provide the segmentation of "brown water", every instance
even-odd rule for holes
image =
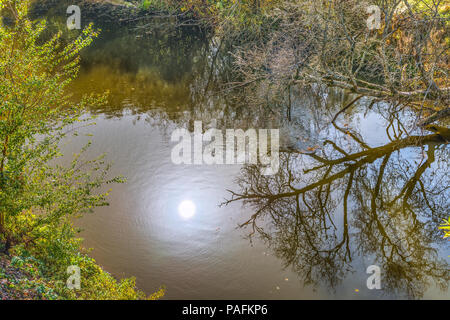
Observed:
[[[448,287],[450,249],[437,227],[448,212],[448,148],[434,138],[416,143],[399,142],[408,135],[394,136],[400,130],[429,136],[431,132],[415,133],[412,128],[413,117],[406,113],[392,113],[382,104],[365,113],[367,101],[339,118],[339,127],[331,125],[330,120],[349,97],[333,90],[304,89],[293,92],[292,119],[288,121],[281,115],[249,109],[237,95],[217,88],[228,79],[226,54],[214,59],[216,43],[191,31],[153,30],[148,35],[125,29],[110,29],[106,26],[101,37],[84,56],[82,73],[71,89],[75,95],[110,90],[109,106],[90,111],[98,116],[96,125],[85,130],[93,134],[90,157],[106,151],[108,160],[113,162],[112,175],[122,174],[128,179],[125,184],[113,186],[109,207],[99,208],[79,222],[84,229],[85,246],[94,248],[92,255],[108,271],[118,276],[136,276],[138,286],[149,294],[165,284],[168,299],[217,299],[402,298],[407,297],[450,298]],[[193,120],[202,120],[205,125],[216,123],[219,128],[281,128],[281,146],[310,151],[318,146],[330,157],[339,158],[331,144],[337,144],[349,154],[393,143],[388,152],[382,149],[368,152],[372,157],[352,174],[353,183],[348,187],[348,172],[331,184],[321,183],[327,176],[302,171],[317,165],[309,156],[282,153],[280,174],[269,181],[257,180],[253,168],[236,165],[174,165],[171,160],[171,132],[178,127],[191,128]],[[294,177],[291,184],[297,188],[319,183],[318,187],[297,200],[296,195],[283,197],[263,209],[256,223],[263,228],[250,240],[244,237],[252,233],[252,228],[236,228],[268,203],[264,197],[245,206],[240,201],[219,207],[224,200],[232,198],[229,189],[238,192],[245,188],[273,194],[285,192],[289,176]],[[366,267],[377,264],[382,270],[381,290],[369,290],[366,286]],[[187,199],[196,205],[195,215],[187,220],[179,215],[178,205]],[[62,149],[68,154],[78,151],[89,137],[73,137]],[[331,173],[351,167],[358,160],[348,160],[336,164]],[[412,192],[402,184],[415,177]],[[377,180],[380,168],[384,168],[384,175]]]

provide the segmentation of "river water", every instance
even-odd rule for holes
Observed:
[[[298,89],[292,93],[291,119],[288,121],[284,115],[251,109],[243,103],[246,100],[221,89],[218,84],[228,79],[226,54],[216,57],[218,42],[190,29],[179,30],[158,23],[144,30],[108,25],[102,26],[102,35],[84,52],[81,73],[70,89],[75,97],[91,92],[110,92],[108,106],[92,109],[96,125],[79,131],[93,134],[92,137],[71,137],[62,148],[68,158],[90,140],[94,143],[88,151],[89,158],[105,152],[107,160],[112,163],[111,175],[124,175],[128,182],[112,186],[109,206],[96,209],[76,222],[83,228],[84,246],[94,248],[91,254],[109,272],[119,277],[136,276],[138,286],[149,294],[164,284],[167,287],[166,299],[367,299],[367,298],[448,298],[449,242],[441,239],[443,234],[436,228],[448,212],[448,151],[446,145],[435,141],[393,146],[381,185],[381,194],[395,199],[395,192],[403,189],[402,181],[406,182],[425,164],[424,171],[417,179],[411,192],[403,192],[404,194],[390,204],[381,196],[370,202],[377,186],[377,173],[383,165],[384,150],[373,151],[376,156],[351,175],[354,181],[350,188],[350,198],[345,193],[348,179],[336,180],[329,188],[324,183],[320,189],[307,194],[300,206],[295,196],[273,203],[273,207],[264,209],[258,222],[262,230],[256,231],[251,240],[246,237],[253,232],[251,225],[239,229],[265,202],[244,203],[239,201],[224,206],[218,206],[231,196],[229,190],[240,192],[245,188],[273,194],[290,172],[295,177],[293,185],[302,187],[324,179],[318,176],[308,176],[303,170],[314,165],[302,155],[281,153],[279,180],[259,181],[251,169],[240,165],[174,165],[170,155],[175,144],[170,140],[173,130],[183,127],[191,129],[193,121],[203,121],[204,127],[216,125],[218,128],[280,128],[281,148],[311,151],[317,149],[325,150],[335,142],[351,154],[364,145],[371,149],[397,141],[406,136],[394,137],[404,124],[404,131],[416,132],[411,128],[412,117],[406,112],[397,115],[401,122],[380,105],[367,112],[367,101],[342,115],[339,129],[331,125],[332,116],[340,109],[347,96],[332,90]],[[366,267],[374,265],[381,268],[381,289],[368,289]],[[338,164],[345,170],[357,160]],[[405,198],[407,193],[412,202],[396,201]],[[187,203],[187,209],[180,209],[180,203]]]

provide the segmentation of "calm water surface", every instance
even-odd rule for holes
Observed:
[[[224,200],[232,198],[228,190],[239,192],[243,186],[256,189],[261,181],[252,180],[251,168],[243,168],[239,165],[203,166],[172,164],[170,135],[176,127],[192,128],[193,120],[202,120],[205,126],[214,124],[221,128],[281,127],[282,148],[312,150],[328,139],[347,148],[347,152],[356,152],[359,140],[374,148],[396,141],[386,128],[395,121],[382,116],[381,108],[373,108],[367,114],[362,106],[342,116],[340,124],[345,130],[338,130],[330,124],[331,116],[340,109],[345,96],[335,92],[293,91],[292,121],[257,110],[251,110],[217,88],[217,83],[227,80],[226,57],[215,58],[216,43],[194,32],[155,28],[146,32],[104,26],[102,35],[84,55],[83,66],[80,76],[71,89],[76,97],[84,93],[111,91],[108,106],[90,111],[97,116],[95,126],[81,130],[93,134],[93,138],[73,137],[62,148],[69,155],[78,151],[89,138],[94,142],[87,155],[94,157],[106,151],[108,160],[113,163],[111,175],[125,175],[127,183],[112,186],[110,206],[101,208],[77,222],[82,226],[85,246],[94,248],[92,255],[108,271],[117,276],[136,276],[138,286],[150,294],[161,285],[167,286],[167,299],[217,299],[402,298],[407,297],[450,298],[448,288],[448,265],[450,252],[448,242],[441,241],[437,227],[439,218],[448,214],[448,188],[427,192],[433,210],[427,211],[420,206],[425,200],[413,194],[419,205],[414,204],[411,212],[420,211],[414,235],[402,227],[409,215],[390,220],[389,215],[381,215],[381,209],[366,212],[365,205],[377,183],[370,177],[382,166],[383,154],[353,175],[355,181],[350,188],[352,199],[348,200],[349,212],[345,214],[343,204],[347,180],[338,181],[329,191],[324,184],[323,195],[309,194],[305,203],[310,205],[303,216],[324,214],[322,221],[312,217],[303,224],[291,199],[278,203],[257,223],[265,229],[262,235],[247,239],[253,228],[236,228],[257,211],[261,202],[243,206],[241,201],[218,207]],[[395,147],[386,169],[387,182],[382,182],[385,194],[401,188],[388,178],[399,172],[396,182],[401,182],[401,174],[413,176],[430,148],[435,148],[434,159],[419,179],[425,188],[448,185],[448,151],[442,143],[429,142],[423,144]],[[285,153],[281,158],[281,173],[295,171],[296,185],[303,186],[321,179],[301,173],[312,164],[304,159],[289,160]],[[366,267],[373,264],[379,265],[383,271],[382,290],[369,290],[366,286]],[[189,219],[181,217],[178,207],[185,200],[196,206],[195,214]],[[403,121],[407,127],[411,121],[406,113]],[[392,206],[375,204],[387,212]],[[391,229],[396,231],[395,240],[388,236]],[[370,212],[376,212],[379,224],[371,222],[375,217]],[[321,97],[325,104],[318,106],[316,97]],[[347,128],[357,133],[353,138]],[[429,250],[435,250],[436,254],[428,254]],[[411,164],[411,173],[405,164]],[[367,200],[358,200],[358,194]]]

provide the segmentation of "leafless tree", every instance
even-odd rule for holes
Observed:
[[[267,41],[253,42],[242,47],[235,55],[236,71],[242,78],[231,87],[241,87],[248,92],[258,93],[249,104],[273,103],[281,100],[288,104],[292,86],[319,83],[341,88],[356,94],[407,105],[421,111],[423,118],[420,125],[426,125],[450,115],[450,88],[448,70],[449,62],[448,58],[449,50],[448,39],[449,25],[445,2],[438,0],[429,1],[387,0],[370,1],[342,0],[331,0],[321,1],[303,0],[301,1],[284,1],[277,10],[273,10],[272,17],[278,26]],[[370,30],[367,24],[368,14],[366,10],[371,4],[380,7],[381,27],[377,30]]]

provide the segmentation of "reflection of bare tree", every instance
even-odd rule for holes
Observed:
[[[427,145],[427,150],[421,163],[413,169],[407,161],[389,161],[393,155],[391,151],[385,154],[378,168],[373,166],[367,170],[361,170],[356,177],[357,182],[357,190],[354,194],[355,202],[354,214],[356,231],[355,236],[359,251],[365,255],[373,255],[388,275],[385,279],[385,288],[393,291],[399,289],[404,290],[411,296],[419,296],[426,288],[429,278],[433,278],[440,285],[445,288],[449,279],[448,265],[443,264],[439,260],[433,245],[439,238],[436,227],[447,213],[448,202],[445,195],[448,188],[448,177],[445,170],[426,174],[427,169],[436,161],[436,157],[447,160],[446,149],[440,148],[437,135],[431,135],[423,138],[422,143]]]
[[[403,133],[391,134],[391,142],[377,147],[369,147],[357,133],[334,123],[334,131],[341,135],[339,139],[327,140],[320,152],[305,153],[294,151],[287,151],[281,155],[279,174],[270,177],[262,176],[257,166],[245,166],[239,181],[241,192],[232,192],[232,198],[226,202],[241,201],[255,209],[255,213],[240,227],[251,227],[250,236],[256,233],[266,240],[286,265],[292,267],[307,284],[325,283],[332,288],[339,284],[354,267],[352,263],[357,255],[368,257],[381,267],[385,292],[406,294],[411,297],[420,297],[430,284],[432,280],[443,288],[447,287],[450,276],[448,264],[439,258],[434,244],[439,241],[437,226],[447,213],[448,202],[447,143],[449,137],[447,133],[407,136]],[[393,119],[389,126],[400,128],[402,124]],[[423,158],[416,164],[412,155],[419,155]]]

